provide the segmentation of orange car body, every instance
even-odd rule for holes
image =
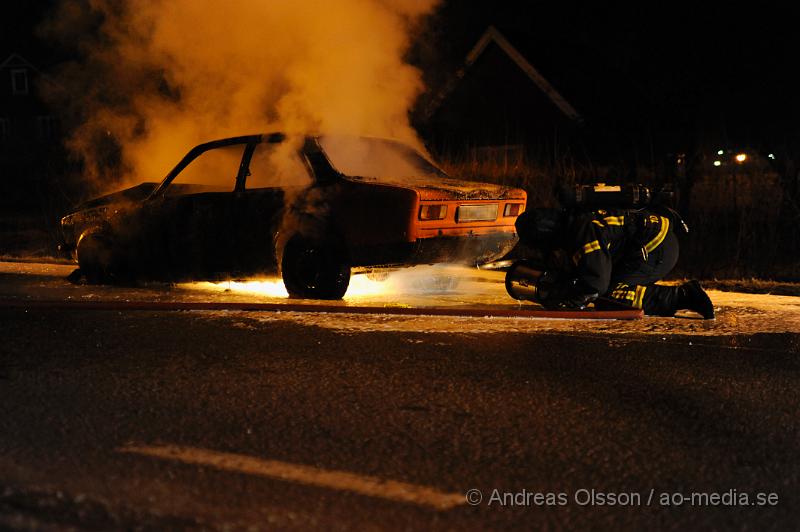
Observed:
[[[526,194],[522,189],[452,179],[416,150],[395,141],[358,137],[304,137],[294,144],[278,133],[221,139],[194,147],[159,184],[148,183],[89,201],[62,220],[65,250],[74,250],[81,264],[81,242],[85,242],[83,267],[105,278],[120,272],[138,276],[180,278],[215,278],[289,269],[300,275],[308,272],[308,278],[298,282],[298,293],[334,297],[341,292],[351,269],[355,271],[447,262],[477,265],[504,256],[516,243],[515,219],[525,208]],[[296,165],[292,171],[303,181],[282,182],[280,169],[267,165],[270,152],[285,148]],[[235,153],[219,166],[192,173],[205,158],[225,152]],[[323,272],[303,270],[313,261],[326,264]],[[317,285],[336,286],[336,290],[317,289]],[[333,281],[321,274],[336,272]],[[284,252],[289,243],[289,262]]]

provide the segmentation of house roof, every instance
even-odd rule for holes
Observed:
[[[11,53],[0,65],[0,69],[7,68],[18,68],[23,67],[28,68],[40,74],[42,73],[37,67],[20,55],[16,53]]]
[[[38,79],[42,80],[51,86],[63,91],[64,87],[55,79],[42,71],[32,63],[19,54],[12,52],[0,65],[0,70],[5,69],[26,68],[31,70],[38,75]]]
[[[463,65],[457,70],[455,74],[439,93],[431,99],[424,113],[426,118],[430,118],[448,96],[457,86],[466,74],[468,70],[484,52],[490,43],[494,42],[526,75],[550,100],[568,118],[577,122],[582,122],[583,118],[576,110],[525,58],[505,37],[499,30],[490,25],[466,56]]]

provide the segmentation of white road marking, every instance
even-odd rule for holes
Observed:
[[[170,445],[151,446],[147,445],[127,445],[118,449],[119,452],[141,455],[186,463],[213,467],[217,469],[276,479],[319,487],[353,492],[368,496],[432,507],[439,510],[447,510],[466,503],[464,493],[446,493],[431,487],[389,480],[342,471],[321,469],[310,466],[262,459],[246,455],[209,450],[200,448]]]

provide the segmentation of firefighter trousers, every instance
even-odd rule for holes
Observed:
[[[642,308],[647,315],[668,316],[673,316],[678,308],[680,295],[678,286],[666,286],[654,284],[666,276],[674,267],[677,261],[679,253],[679,243],[674,233],[670,230],[660,245],[646,256],[642,255],[635,255],[615,266],[611,278],[610,288],[605,297],[619,304],[633,308]]]

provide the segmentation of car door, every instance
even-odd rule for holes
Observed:
[[[276,271],[277,259],[275,255],[275,237],[285,223],[286,204],[290,203],[307,189],[312,181],[299,156],[294,142],[281,139],[278,143],[266,136],[264,141],[249,145],[245,152],[243,165],[246,169],[237,188],[235,213],[233,218],[234,230],[237,236],[237,247],[236,251],[238,272],[250,274]]]
[[[201,152],[169,183],[157,205],[160,235],[165,261],[173,273],[180,277],[211,278],[224,277],[236,269],[237,232],[235,226],[236,199],[235,189],[246,144],[239,143],[212,147]]]

